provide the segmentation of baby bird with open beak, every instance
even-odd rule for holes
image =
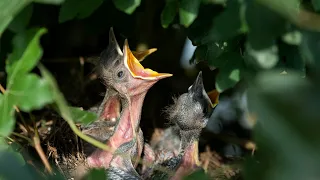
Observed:
[[[164,172],[160,170],[154,170],[152,174],[148,177],[143,176],[147,179],[175,179],[173,180],[181,179],[185,176],[200,168],[200,163],[198,157],[198,142],[201,131],[206,126],[207,122],[213,111],[213,106],[210,99],[207,94],[204,88],[203,83],[202,76],[202,72],[200,72],[192,86],[190,86],[187,93],[182,94],[179,98],[175,100],[174,104],[170,106],[167,110],[169,120],[173,122],[176,126],[179,132],[181,140],[179,152],[178,156],[171,157],[158,164],[163,167],[168,169],[170,171],[174,172],[173,174],[169,172]]]
[[[100,76],[103,82],[107,87],[106,95],[98,111],[99,120],[84,128],[83,133],[91,136],[105,143],[112,151],[105,151],[91,147],[91,151],[87,151],[88,156],[87,159],[88,165],[93,168],[103,168],[107,169],[117,168],[121,171],[135,173],[134,167],[137,165],[137,160],[141,155],[143,147],[143,135],[141,129],[139,128],[141,112],[144,99],[147,92],[155,83],[161,79],[172,76],[172,74],[156,72],[150,69],[145,69],[139,62],[145,57],[155,51],[151,49],[150,51],[134,53],[130,50],[127,39],[121,51],[116,39],[112,27],[109,33],[109,44],[107,49],[101,53],[100,62],[98,67]]]

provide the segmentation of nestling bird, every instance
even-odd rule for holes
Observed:
[[[104,151],[99,149],[91,148],[91,151],[87,151],[88,155],[87,160],[89,166],[93,168],[101,168],[109,169],[118,168],[119,171],[134,172],[134,168],[137,164],[137,160],[141,155],[143,147],[143,135],[139,126],[142,106],[147,92],[158,80],[172,76],[172,74],[156,72],[150,69],[145,69],[131,51],[126,39],[122,51],[119,46],[111,27],[109,34],[109,44],[107,49],[101,53],[100,62],[98,68],[100,76],[107,89],[106,94],[102,103],[98,110],[99,120],[95,122],[88,127],[84,127],[83,133],[91,136],[103,142],[113,150],[113,152]],[[153,49],[143,52],[135,52],[136,56],[141,60],[154,51]]]
[[[160,170],[154,170],[150,173],[150,169],[145,171],[144,178],[149,179],[181,179],[185,176],[200,168],[198,156],[198,140],[202,129],[206,126],[207,122],[213,111],[213,106],[210,99],[207,94],[204,88],[203,84],[202,75],[200,71],[193,85],[189,87],[188,92],[183,94],[177,99],[175,100],[173,105],[172,105],[167,109],[168,119],[175,124],[180,135],[181,140],[180,145],[179,154],[176,156],[167,157],[161,162],[158,164],[156,164],[166,168],[170,171],[175,172],[172,174],[169,172],[164,172]]]

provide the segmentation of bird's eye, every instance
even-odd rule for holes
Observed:
[[[119,71],[117,74],[117,76],[119,79],[123,77],[124,72],[123,71]]]

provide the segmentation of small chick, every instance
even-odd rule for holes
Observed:
[[[169,172],[164,172],[161,170],[154,170],[152,174],[145,179],[181,179],[185,176],[200,168],[200,163],[198,157],[198,142],[201,131],[206,126],[207,122],[213,111],[213,106],[204,88],[203,84],[202,75],[200,71],[193,85],[189,87],[188,92],[181,95],[167,110],[168,118],[174,125],[178,129],[180,136],[181,140],[179,152],[178,156],[174,156],[158,164],[161,166],[167,168]]]

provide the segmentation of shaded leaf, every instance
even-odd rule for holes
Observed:
[[[316,11],[319,11],[320,9],[320,1],[318,0],[311,0],[313,6]]]
[[[33,0],[34,2],[46,4],[53,4],[58,5],[64,2],[66,0]]]
[[[166,3],[166,4],[161,14],[161,24],[163,28],[167,28],[173,21],[177,13],[178,3],[178,1],[174,0],[167,0]]]
[[[1,177],[3,177],[5,179],[17,179],[32,180],[40,178],[36,176],[25,167],[27,166],[22,166],[20,163],[19,159],[15,156],[15,153],[7,151],[0,151],[0,171]]]
[[[0,19],[0,36],[1,38],[2,34],[7,27],[17,14],[26,6],[32,1],[30,0],[1,0],[0,3],[1,14]]]
[[[279,43],[279,57],[280,59],[276,69],[278,69],[282,71],[286,71],[295,70],[303,76],[305,76],[305,63],[303,59],[299,50],[298,46],[290,45],[283,43]]]
[[[242,72],[244,68],[244,62],[242,57],[240,54],[233,52],[229,52],[222,54],[220,57],[215,60],[213,64],[214,66],[219,68],[219,72],[217,75],[216,79],[216,83],[215,83],[217,91],[220,93],[227,89],[231,88],[239,82],[241,78]]]
[[[90,16],[103,2],[103,0],[66,0],[62,5],[60,9],[59,16],[59,22],[62,23],[76,18],[78,19],[82,19]]]
[[[17,143],[16,142],[12,142],[8,147],[7,150],[8,152],[12,152],[13,154],[16,158],[21,166],[25,165],[26,164],[24,158],[21,153],[18,152],[20,151],[22,147]]]
[[[84,180],[93,180],[106,179],[106,175],[105,170],[101,169],[94,169],[90,170],[88,174],[85,176]]]
[[[10,88],[13,83],[15,78],[18,76],[28,72],[34,68],[40,59],[43,53],[43,51],[40,45],[40,37],[48,31],[44,28],[39,28],[41,29],[32,29],[22,33],[18,34],[13,41],[14,43],[14,50],[12,54],[10,56],[7,61],[8,65],[6,66],[6,70],[8,74],[7,82],[8,84],[8,89],[11,89]]]
[[[136,8],[140,6],[141,0],[113,0],[113,2],[116,8],[128,14],[132,14],[135,10]]]
[[[70,109],[70,111],[72,115],[72,119],[76,120],[75,121],[75,122],[84,124],[85,125],[86,125],[92,122],[97,119],[97,115],[95,113],[89,112],[84,111],[79,108],[73,107],[69,107]]]
[[[45,105],[52,102],[53,100],[52,92],[48,83],[45,79],[41,79],[37,75],[33,74],[26,74],[28,75],[20,76],[16,77],[9,91],[8,90],[10,101],[12,101],[22,110],[26,112],[29,112],[34,109],[39,110]]]
[[[248,41],[253,49],[260,50],[268,48],[275,43],[275,39],[286,32],[286,27],[288,24],[285,19],[270,9],[262,5],[255,1],[249,0],[247,4],[246,16],[246,20],[249,28]]]
[[[319,91],[319,77],[318,77],[316,86],[312,85],[306,78],[301,78],[300,74],[295,72],[291,72],[286,75],[279,75],[277,71],[273,71],[263,73],[257,77],[256,81],[251,87],[249,93],[249,109],[257,118],[257,123],[254,132],[254,138],[259,148],[259,153],[253,158],[247,161],[245,168],[245,179],[251,180],[262,179],[260,180],[275,179],[286,179],[295,180],[316,178],[320,176],[320,172],[318,171],[320,154],[320,138],[319,140],[320,132],[318,129],[319,125],[320,114],[318,110],[320,100]]]
[[[0,101],[0,115],[1,113],[0,120],[0,136],[1,136],[5,137],[10,135],[14,127],[15,121],[14,115],[14,111],[13,104],[14,102],[9,99],[7,94],[8,93],[4,94],[2,99]]]
[[[33,4],[30,4],[28,5],[14,17],[14,20],[9,24],[8,28],[12,31],[16,33],[18,33],[25,30],[31,18],[33,11]]]
[[[199,170],[198,170],[183,178],[183,180],[192,180],[196,179],[203,180],[209,180],[210,178],[206,174],[203,169]]]
[[[219,16],[214,19],[214,26],[211,33],[216,34],[216,36],[217,40],[221,40],[228,39],[237,35],[241,33],[243,33],[247,31],[247,26],[244,20],[244,6],[245,6],[242,1],[228,1],[227,4],[226,10],[219,15]]]
[[[197,17],[198,15],[199,8],[201,3],[201,0],[191,0],[193,1],[187,0],[181,0],[179,6],[179,10],[180,24],[184,25],[185,27],[189,27]]]
[[[319,67],[320,67],[320,56],[319,52],[320,44],[320,34],[316,32],[303,32],[303,35],[301,44],[299,47],[302,53],[302,55],[306,62],[309,63],[313,64]]]

